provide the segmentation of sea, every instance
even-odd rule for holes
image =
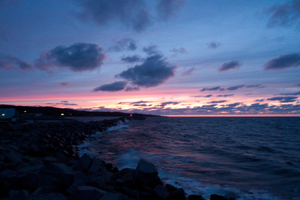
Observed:
[[[104,132],[98,132],[89,138],[82,144],[78,146],[80,156],[85,153],[111,163],[119,169],[136,167],[140,159],[145,159],[155,164],[163,183],[173,185],[179,188],[183,188],[187,195],[194,194],[202,195],[205,199],[209,199],[211,194],[217,194],[227,197],[234,197],[238,200],[300,200],[300,117],[149,117],[144,120],[136,120],[121,122],[116,126],[110,128]]]

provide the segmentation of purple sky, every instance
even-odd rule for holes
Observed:
[[[254,0],[250,1],[230,0],[201,1],[197,0],[46,0],[41,1],[27,0],[0,0],[0,104],[28,105],[33,106],[52,106],[77,109],[134,112],[167,115],[287,115],[300,115],[300,0]]]

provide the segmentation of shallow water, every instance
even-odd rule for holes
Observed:
[[[92,155],[113,163],[121,169],[126,167],[135,168],[140,158],[144,158],[154,163],[158,169],[159,175],[165,183],[169,183],[182,188],[189,194],[201,194],[208,200],[211,193],[215,193],[229,197],[234,196],[238,199],[300,199],[300,117],[212,117],[178,118],[154,117],[156,118],[148,118],[144,121],[137,120],[126,123],[121,123],[105,132],[98,133],[79,146],[81,155],[86,152]]]

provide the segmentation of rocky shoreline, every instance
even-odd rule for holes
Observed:
[[[80,144],[88,137],[99,131],[104,131],[108,128],[117,125],[119,121],[131,120],[133,118],[127,118],[123,117],[109,120],[86,122],[81,122],[70,120],[64,120],[56,122],[38,122],[26,124],[0,124],[0,199],[37,200],[126,200],[136,199],[143,200],[205,200],[201,195],[191,195],[187,196],[182,188],[177,188],[171,185],[163,183],[159,177],[155,166],[151,163],[141,158],[135,170],[127,168],[120,170],[111,164],[104,161],[98,158],[92,158],[86,154],[79,158],[75,145]],[[210,196],[210,200],[226,200],[227,198],[214,194]],[[233,200],[234,197],[228,198]]]

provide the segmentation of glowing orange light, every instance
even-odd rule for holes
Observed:
[[[132,114],[130,114],[130,117],[132,117]]]

